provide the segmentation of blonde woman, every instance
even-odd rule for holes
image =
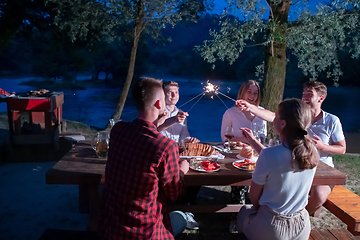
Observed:
[[[246,142],[248,141],[244,136],[240,128],[247,128],[252,129],[253,123],[258,123],[264,127],[262,132],[263,134],[259,136],[264,142],[266,137],[267,132],[266,125],[266,119],[261,119],[260,117],[256,117],[249,109],[259,108],[265,112],[263,115],[266,116],[266,110],[259,106],[261,100],[260,93],[260,87],[257,81],[252,80],[248,80],[243,83],[240,87],[238,92],[236,105],[226,111],[223,116],[221,130],[221,137],[223,142],[225,142],[226,138],[225,136],[227,127],[233,127],[234,137],[230,140],[235,141],[239,141]],[[245,196],[248,190],[248,187],[238,186],[232,186],[231,189],[231,203],[245,203]],[[236,218],[237,214],[232,214],[230,218],[231,222],[230,221],[229,232],[236,232]]]
[[[260,93],[260,87],[257,81],[252,80],[248,80],[243,83],[240,88],[238,92],[236,105],[226,111],[223,116],[221,130],[221,137],[223,142],[225,142],[226,138],[225,136],[227,127],[232,127],[234,132],[234,138],[231,139],[234,141],[238,141],[247,142],[247,139],[244,137],[240,128],[247,128],[252,129],[253,123],[258,123],[263,126],[264,126],[263,133],[260,137],[264,141],[266,137],[267,132],[266,125],[266,121],[270,120],[273,113],[270,111],[266,110],[259,105],[261,100]],[[255,108],[261,109],[260,115],[258,116],[254,114]]]

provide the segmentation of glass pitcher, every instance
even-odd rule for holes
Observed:
[[[107,156],[109,141],[109,132],[107,131],[102,131],[98,132],[93,142],[93,148],[96,152],[97,156],[100,158],[106,158]]]

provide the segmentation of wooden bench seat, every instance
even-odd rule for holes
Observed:
[[[69,230],[51,229],[47,229],[39,239],[40,240],[99,240],[100,238],[98,232],[81,231]],[[247,240],[243,233],[218,233],[183,233],[176,236],[175,240]],[[357,240],[350,232],[343,228],[344,229],[328,229],[312,230],[310,235],[309,240]]]
[[[99,233],[91,231],[68,230],[58,229],[46,229],[42,235],[40,236],[39,240],[100,240],[100,236]]]
[[[360,197],[351,191],[344,187],[338,185],[337,187],[336,185],[326,201],[323,206],[327,209],[347,225],[347,230],[356,236],[360,236]]]

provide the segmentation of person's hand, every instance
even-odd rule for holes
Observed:
[[[327,144],[324,144],[320,137],[316,135],[313,135],[312,139],[315,145],[318,150],[323,150],[326,145]]]
[[[251,130],[248,128],[240,128],[241,131],[242,129],[242,133],[243,135],[247,140],[249,142],[252,140],[256,140],[256,138],[253,134],[252,130]]]
[[[192,137],[185,139],[185,142],[188,143],[199,143],[200,141],[200,140],[194,137]]]
[[[185,121],[186,117],[190,115],[186,112],[184,112],[180,110],[179,111],[175,117],[174,117],[177,123],[181,123]]]
[[[252,104],[251,104],[245,100],[237,100],[235,103],[239,110],[242,111],[248,112],[252,112],[252,108],[255,106]]]
[[[180,170],[184,172],[185,175],[189,170],[189,164],[187,160],[183,160],[179,162],[180,166]]]
[[[167,118],[169,114],[167,111],[163,111],[165,112],[163,114],[158,116],[158,119],[157,126],[159,126],[163,124]]]

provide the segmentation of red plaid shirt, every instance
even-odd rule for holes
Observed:
[[[115,125],[111,132],[108,156],[105,173],[105,190],[103,211],[101,218],[100,227],[103,239],[173,239],[172,230],[169,215],[166,209],[166,199],[175,200],[183,190],[184,184],[183,178],[180,174],[178,149],[174,141],[161,135],[153,123],[138,118],[131,122],[120,122]]]

